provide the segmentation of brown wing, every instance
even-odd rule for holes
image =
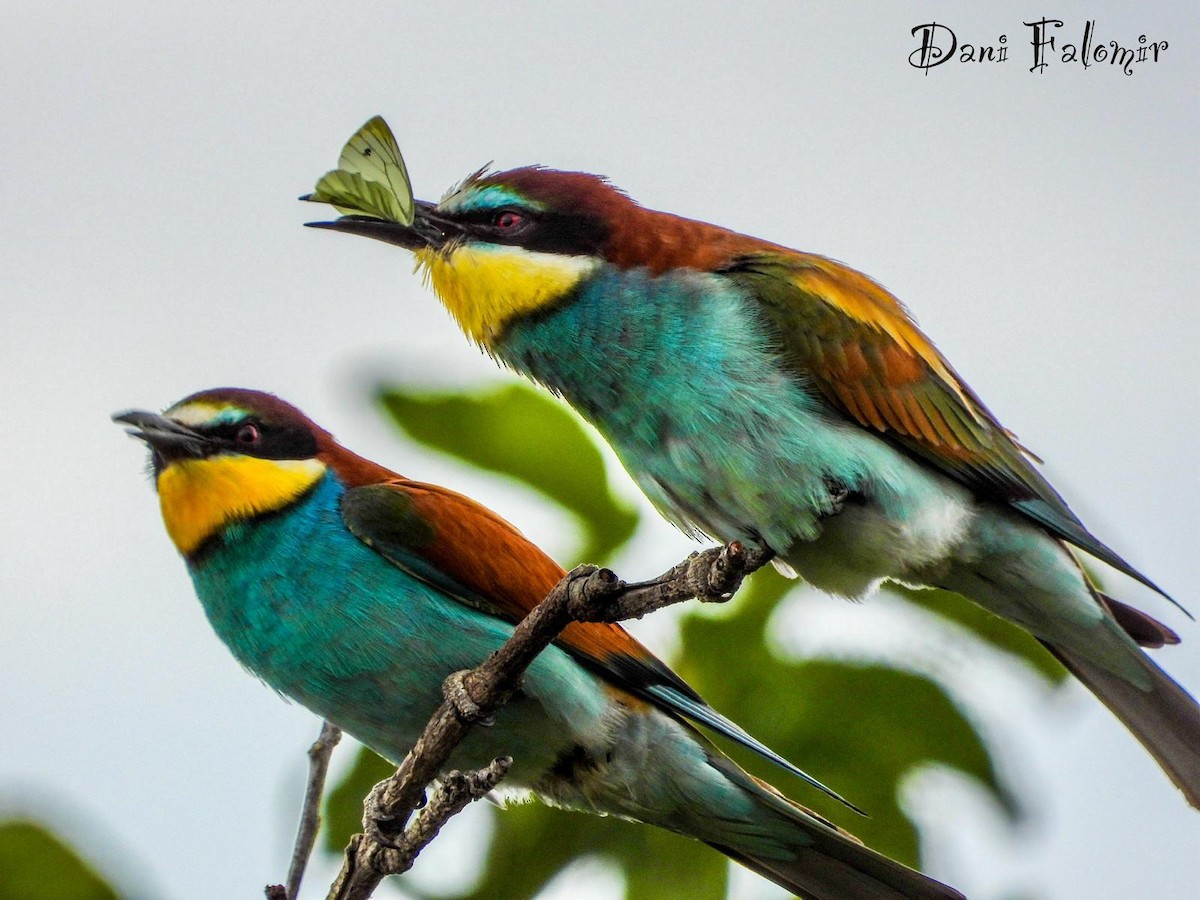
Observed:
[[[511,622],[517,622],[546,597],[566,572],[508,522],[477,502],[445,488],[398,478],[382,483],[362,485],[348,490],[342,502],[343,517],[352,532],[392,563],[468,605]],[[620,625],[603,623],[571,623],[556,642],[621,686],[637,692],[651,682],[665,683],[694,695],[678,678]]]

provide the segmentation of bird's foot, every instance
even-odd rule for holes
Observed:
[[[366,836],[371,840],[387,848],[400,851],[405,849],[395,842],[403,833],[404,825],[403,821],[397,828],[398,817],[384,812],[386,791],[392,779],[390,778],[377,783],[369,793],[364,804],[363,828]],[[428,799],[423,793],[418,809],[424,807]]]
[[[838,515],[849,505],[862,505],[867,497],[861,492],[839,480],[826,478],[825,485],[829,494],[829,510],[823,513],[821,517],[826,518]]]
[[[447,677],[443,683],[443,694],[445,698],[454,708],[456,714],[461,721],[486,727],[492,726],[495,721],[494,716],[484,714],[482,709],[471,695],[466,679],[469,672],[465,671],[458,671]]]
[[[693,595],[702,602],[724,603],[733,597],[746,575],[761,567],[775,555],[773,551],[748,546],[736,540],[719,547],[697,552],[690,555],[685,565],[684,575]]]

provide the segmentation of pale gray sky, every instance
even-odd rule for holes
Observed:
[[[382,112],[397,130],[419,196],[431,197],[490,159],[502,167],[534,162],[602,172],[643,202],[833,256],[872,274],[899,295],[992,409],[1047,461],[1047,472],[1100,537],[1199,612],[1197,328],[1200,16],[1194,3],[1056,2],[1057,41],[1079,43],[1090,18],[1097,42],[1168,41],[1162,60],[1123,74],[1108,65],[1061,65],[1031,75],[1029,13],[957,3],[425,3],[3,3],[0,36],[0,337],[0,498],[0,714],[9,735],[0,758],[0,814],[28,810],[79,843],[132,891],[173,900],[252,896],[284,870],[312,717],[247,677],[212,635],[162,529],[138,451],[107,418],[128,405],[161,407],[194,390],[225,383],[272,390],[299,404],[353,447],[414,476],[451,483],[499,509],[554,553],[573,545],[560,520],[518,489],[495,485],[399,443],[363,400],[363,380],[386,373],[447,384],[501,376],[465,343],[395,249],[299,227],[321,211],[296,203],[364,119]],[[1048,897],[1194,897],[1200,820],[1114,720],[1082,690],[1051,698],[1013,680],[986,688],[1012,767],[1045,797],[1037,827],[1005,836],[977,798],[934,777],[913,804],[941,822],[931,829],[931,872],[986,900],[1024,891]],[[1008,63],[943,66],[924,75],[908,65],[913,27],[934,19],[976,45],[1008,35]],[[1178,627],[1186,642],[1156,657],[1194,692],[1200,690],[1200,628],[1115,575],[1109,587]],[[656,520],[623,565],[632,575],[658,570],[687,552],[688,542]],[[828,600],[830,623],[874,635],[888,631],[888,603],[849,608]],[[737,878],[738,897],[767,896],[747,878]]]

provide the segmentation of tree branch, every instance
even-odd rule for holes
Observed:
[[[299,896],[300,885],[320,827],[320,805],[330,759],[335,748],[342,736],[341,729],[329,722],[323,720],[321,731],[317,739],[309,748],[309,774],[299,823],[286,885],[269,885],[265,890],[267,900],[296,900]]]
[[[445,699],[393,776],[376,786],[365,805],[364,834],[354,836],[346,849],[343,866],[328,895],[328,900],[367,900],[384,876],[408,871],[420,851],[449,817],[496,786],[506,773],[511,760],[497,760],[479,773],[448,773],[414,824],[406,828],[411,815],[421,806],[426,786],[438,777],[456,746],[475,724],[490,724],[493,713],[513,696],[527,667],[571,621],[610,622],[640,617],[665,606],[694,598],[707,602],[724,602],[734,595],[744,577],[767,563],[774,553],[733,544],[698,552],[654,580],[627,585],[608,569],[582,565],[568,573],[539,605],[517,624],[511,638],[474,670],[453,673],[443,685]]]

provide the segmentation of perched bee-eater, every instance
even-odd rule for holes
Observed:
[[[1159,589],[1091,533],[1036,468],[1032,457],[994,417],[889,292],[868,277],[837,262],[704,223],[644,208],[599,176],[530,166],[500,173],[476,172],[436,204],[416,201],[409,224],[356,214],[314,225],[376,238],[411,250],[442,303],[472,341],[498,360],[561,396],[601,432],[654,505],[681,529],[774,550],[779,565],[830,593],[858,599],[886,580],[955,591],[1031,632],[1137,736],[1193,806],[1200,806],[1200,710],[1193,699],[1138,648],[1179,641],[1168,626],[1095,590],[1070,549],[1077,548],[1151,587]]]
[[[406,755],[442,698],[442,682],[452,672],[475,667],[512,634],[513,625],[548,594],[565,572],[500,516],[463,496],[438,486],[408,480],[346,449],[294,407],[271,395],[240,389],[215,389],[191,395],[161,415],[134,411],[114,417],[149,445],[155,482],[168,535],[182,554],[209,621],[236,658],[264,681],[396,762]],[[865,847],[837,827],[744,772],[687,723],[698,722],[801,774],[714,710],[619,625],[574,623],[527,669],[519,696],[496,713],[494,727],[473,729],[451,759],[452,766],[479,768],[501,755],[514,758],[505,784],[530,791],[552,805],[637,820],[697,838],[787,889],[811,898],[960,898],[960,893]]]

